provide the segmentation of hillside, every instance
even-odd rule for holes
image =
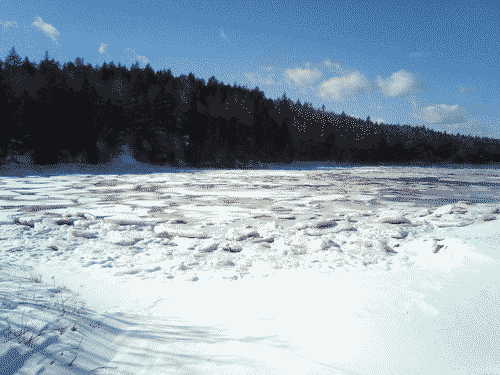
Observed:
[[[294,161],[348,162],[364,164],[398,164],[402,165],[451,163],[460,164],[477,164],[500,163],[500,140],[449,134],[428,129],[423,126],[391,125],[364,120],[315,108],[307,103],[293,102],[284,95],[276,100],[268,99],[258,87],[252,89],[218,82],[214,76],[206,82],[191,74],[174,77],[170,70],[153,71],[149,64],[142,70],[137,62],[129,68],[112,63],[94,67],[79,58],[63,65],[46,56],[38,65],[19,57],[13,47],[5,62],[0,61],[0,101],[3,111],[0,144],[0,164],[20,155],[27,155],[35,165],[44,166],[78,161],[87,164],[97,165],[111,161],[125,144],[129,146],[136,160],[153,165],[185,165],[195,167],[206,165],[217,167],[236,168],[252,163],[290,163]]]

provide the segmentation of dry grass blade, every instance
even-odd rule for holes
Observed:
[[[30,277],[31,280],[36,283],[41,283],[42,281],[41,282],[41,277],[42,275],[31,274]]]

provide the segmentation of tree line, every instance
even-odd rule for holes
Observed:
[[[63,65],[49,58],[48,52],[38,65],[20,57],[13,47],[5,61],[0,60],[0,103],[2,110],[0,145],[0,165],[18,155],[27,155],[35,165],[43,166],[74,162],[96,165],[108,162],[121,152],[122,146],[128,145],[135,159],[153,165],[200,167],[206,165],[221,168],[236,168],[255,163],[290,163],[294,161],[327,162],[347,162],[363,164],[396,164],[407,165],[419,162],[426,164],[449,163],[483,164],[500,162],[500,140],[474,136],[454,135],[428,129],[424,126],[392,125],[377,123],[327,111],[324,106],[319,110],[308,103],[294,102],[285,95],[275,100],[267,99],[262,91],[236,85],[227,85],[212,76],[207,83],[191,74],[173,77],[171,70],[154,71],[149,64],[142,70],[137,62],[129,68],[111,63],[94,67],[79,57]]]

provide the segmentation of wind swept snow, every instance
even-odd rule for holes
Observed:
[[[198,173],[173,173],[106,175],[83,174],[0,178],[0,369],[2,374],[302,374],[483,374],[500,372],[498,309],[500,305],[500,231],[497,171],[370,167],[332,170],[252,171],[211,170]]]

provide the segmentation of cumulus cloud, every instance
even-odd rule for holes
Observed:
[[[272,85],[276,84],[276,82],[273,78],[269,77],[260,76],[252,73],[245,73],[244,75],[245,77],[252,85],[257,86]]]
[[[292,82],[300,86],[304,86],[310,84],[320,78],[322,73],[317,69],[308,69],[296,68],[294,69],[288,69],[284,71],[286,81],[289,85]]]
[[[2,36],[2,46],[0,46],[1,54],[7,53],[3,49],[4,45],[9,49],[14,46],[16,51],[22,59],[26,56],[32,61],[43,57],[40,52],[48,51],[55,60],[66,59],[66,57],[60,55],[61,51],[61,47],[57,37],[61,34],[55,28],[48,24],[43,22],[41,18],[37,17],[34,23],[28,26],[19,27],[15,21],[0,21]],[[50,42],[48,38],[52,39]]]
[[[336,62],[332,63],[328,58],[326,61],[325,59],[324,65],[331,69],[333,72],[339,75],[344,75],[352,72],[351,70],[347,69],[340,64]]]
[[[448,133],[455,134],[459,133],[463,135],[469,135],[492,136],[489,134],[484,134],[484,123],[476,118],[471,118],[466,121],[462,123],[450,124],[445,124],[442,126],[440,126],[440,130]]]
[[[383,94],[391,97],[402,96],[409,93],[414,93],[418,92],[421,87],[421,85],[415,77],[415,76],[403,70],[395,73],[385,80],[377,76],[377,82]]]
[[[105,53],[107,48],[108,44],[101,43],[101,44],[98,50],[100,54]]]
[[[331,60],[326,59],[328,60],[325,60],[324,64],[329,67],[333,66],[334,64],[329,61]]]
[[[342,101],[355,94],[359,94],[372,90],[372,83],[358,71],[350,74],[339,77],[334,77],[322,83],[318,89],[318,96],[327,101]]]
[[[32,25],[36,27],[46,34],[49,37],[57,44],[57,38],[60,34],[54,27],[49,24],[43,22],[43,21],[39,16]]]
[[[412,115],[417,118],[427,123],[438,124],[450,124],[461,123],[466,120],[466,113],[465,109],[458,105],[453,105],[439,104],[437,105],[424,107],[419,109],[416,109]]]
[[[98,49],[99,54],[103,56],[99,59],[95,61],[98,64],[96,65],[102,66],[102,64],[105,60],[108,64],[112,61],[114,61],[113,57],[107,52],[107,50],[108,44],[102,43],[101,44]],[[135,64],[135,59],[134,62]]]
[[[147,65],[150,61],[149,59],[136,53],[134,49],[130,48],[126,48],[125,52],[127,55],[126,59],[129,63],[133,64],[137,61],[141,64]]]
[[[460,123],[446,124],[433,125],[434,130],[445,131],[450,134],[455,134],[460,133],[461,135],[480,136],[480,137],[499,138],[499,133],[497,128],[495,125],[487,123],[488,119],[477,117],[470,117],[465,121]]]
[[[0,21],[0,26],[1,24],[4,28],[4,30],[10,27],[16,27],[19,25],[14,21],[4,21],[6,22]]]

